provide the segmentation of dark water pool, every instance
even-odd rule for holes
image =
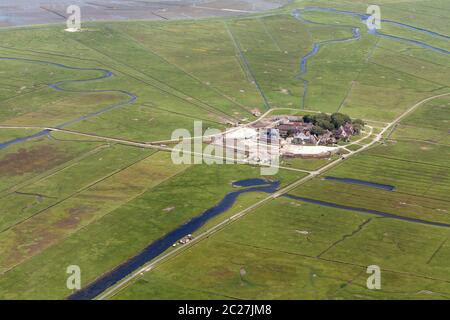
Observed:
[[[325,180],[329,180],[347,183],[361,185],[376,188],[390,191],[394,191],[395,190],[395,186],[383,184],[376,183],[368,181],[356,179],[348,178],[342,178],[330,176],[328,176],[324,177]]]
[[[247,187],[261,185],[266,185],[271,183],[271,182],[265,179],[257,178],[252,178],[254,179],[249,179],[232,182],[234,183],[232,185],[236,187]]]

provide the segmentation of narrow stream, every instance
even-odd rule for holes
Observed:
[[[297,9],[292,12],[293,17],[302,23],[329,26],[336,28],[351,28],[352,32],[352,37],[325,41],[314,43],[311,51],[301,58],[299,79],[303,81],[304,89],[302,100],[302,108],[304,108],[307,94],[308,80],[301,78],[307,71],[307,62],[318,53],[321,46],[326,44],[359,40],[361,36],[360,28],[354,26],[329,24],[316,22],[305,19],[302,15],[303,12],[313,11],[349,15],[359,18],[363,24],[367,19],[369,15],[356,12],[335,9],[333,8],[324,8],[308,7],[310,8]],[[73,70],[86,71],[98,71],[103,72],[102,76],[93,79],[77,80],[69,80],[61,81],[47,85],[51,88],[60,91],[78,93],[101,92],[112,92],[126,94],[130,99],[120,103],[111,105],[97,111],[59,125],[58,128],[62,128],[108,111],[121,106],[133,103],[138,98],[134,94],[123,90],[95,90],[89,91],[64,89],[60,87],[63,84],[70,83],[96,81],[107,78],[112,77],[113,73],[109,70],[94,68],[80,68],[68,66],[63,64],[40,60],[35,60],[22,58],[0,57],[0,60],[13,60],[33,63],[46,64]],[[377,36],[388,38],[392,40],[406,42],[444,54],[450,54],[450,51],[429,45],[423,42],[382,33],[377,30],[368,30],[368,32]],[[449,36],[440,34],[436,32],[390,20],[380,20],[384,23],[387,23],[418,32],[424,33],[431,36],[440,38],[446,40],[450,40]],[[15,144],[39,137],[45,136],[49,133],[45,130],[35,134],[0,143],[0,150]]]
[[[195,217],[167,234],[161,238],[153,242],[137,255],[119,266],[110,272],[102,276],[84,288],[71,295],[68,299],[73,300],[85,300],[94,298],[116,283],[161,254],[171,247],[176,242],[189,234],[193,233],[205,224],[206,222],[231,208],[241,194],[253,192],[257,192],[274,193],[280,185],[280,181],[269,181],[261,179],[250,179],[238,181],[233,183],[234,186],[241,186],[250,187],[230,192],[215,206],[205,211],[200,215]]]
[[[272,182],[260,179],[235,181],[234,186],[243,188],[230,192],[215,206],[209,209],[150,244],[141,252],[115,269],[99,278],[86,287],[71,295],[69,299],[75,300],[82,299],[92,299],[128,275],[164,252],[180,239],[189,234],[193,233],[211,219],[231,208],[239,196],[244,193],[257,192],[274,193],[280,185],[279,181]],[[70,80],[60,81],[47,85],[52,89],[65,92],[82,93],[102,92],[121,93],[128,97],[125,101],[111,105],[62,124],[56,127],[62,128],[106,112],[117,107],[133,103],[137,98],[134,94],[123,90],[74,90],[61,88],[62,84],[96,81],[114,76],[112,72],[104,69],[71,67],[66,65],[40,60],[5,57],[0,57],[0,60],[13,60],[31,63],[46,64],[68,69],[82,71],[97,71],[103,73],[99,77],[81,80]],[[284,195],[289,198],[330,207],[360,212],[412,222],[443,227],[450,227],[450,224],[429,221],[405,217],[374,210],[347,206],[290,195]],[[331,43],[353,41],[360,39],[361,35],[360,28],[354,26],[328,25],[335,27],[349,27],[352,31],[352,36],[348,38],[319,42],[314,44],[312,49],[308,54],[301,58],[300,65],[300,76],[307,74],[307,62],[320,51],[320,46]],[[367,19],[367,15],[354,12],[323,8],[309,8],[293,11],[294,17],[303,23],[312,23],[322,25],[326,24],[309,21],[303,18],[301,13],[305,11],[321,11],[351,15],[360,18],[363,23]],[[450,54],[447,50],[431,46],[425,43],[418,41],[385,34],[375,30],[370,32],[377,36],[410,43],[444,54]],[[449,37],[435,32],[388,20],[381,21],[433,36],[448,40]],[[11,140],[0,144],[0,149],[22,142],[47,135],[49,130],[44,130],[35,134]],[[303,108],[307,92],[308,81],[302,78],[304,85]]]
[[[330,176],[326,176],[325,175],[324,180],[329,180],[341,182],[366,186],[385,190],[389,191],[393,191],[395,190],[395,186],[383,184],[376,183],[368,181],[350,178],[343,178]]]
[[[128,99],[119,103],[110,105],[98,110],[56,126],[56,128],[61,129],[70,125],[104,113],[121,106],[133,103],[138,98],[133,94],[123,90],[81,90],[65,89],[61,87],[63,84],[90,82],[97,81],[112,77],[113,73],[109,70],[97,68],[81,68],[64,65],[64,64],[41,60],[37,60],[21,58],[0,57],[0,61],[19,61],[36,64],[45,64],[61,68],[80,71],[97,71],[103,74],[102,75],[94,78],[74,80],[66,80],[55,82],[47,86],[57,91],[73,93],[120,93],[128,96]],[[48,135],[49,130],[43,130],[35,134],[10,140],[2,143],[0,143],[0,150],[15,144],[27,141],[36,138]]]
[[[308,81],[302,77],[307,73],[307,62],[313,57],[318,54],[320,47],[327,44],[359,40],[361,37],[361,33],[360,28],[354,26],[322,23],[308,20],[303,17],[302,13],[307,12],[320,12],[331,13],[354,16],[360,19],[361,23],[366,24],[369,15],[355,12],[328,8],[308,7],[310,8],[297,9],[292,12],[293,17],[302,23],[333,27],[336,28],[351,28],[353,36],[348,38],[324,41],[313,43],[313,49],[300,59],[300,72],[298,78],[303,81],[304,89],[302,100],[302,108],[305,108],[306,97],[308,92]],[[368,33],[381,37],[388,38],[392,40],[406,42],[412,44],[444,54],[450,54],[450,51],[429,45],[423,42],[383,33],[376,29],[370,30],[366,27]],[[444,40],[449,40],[450,37],[439,33],[416,27],[410,25],[389,20],[383,20],[382,18],[381,23],[388,23],[400,27],[429,35],[434,37],[438,37]]]
[[[404,221],[434,226],[450,228],[450,224],[419,219],[407,217],[381,211],[363,208],[337,204],[335,203],[297,196],[289,194],[285,194],[284,197],[304,202],[309,203],[315,204],[327,207],[346,210],[348,211],[352,211],[370,214],[375,215],[382,217],[390,218]]]

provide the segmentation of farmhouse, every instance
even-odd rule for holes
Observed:
[[[260,129],[260,141],[269,143],[273,141],[278,141],[280,136],[279,131],[280,130],[272,128],[269,128],[265,129]]]
[[[287,123],[281,124],[276,128],[279,130],[280,134],[281,137],[285,138],[289,136],[291,136],[304,132],[311,130],[312,126],[312,124],[301,122],[291,122]]]
[[[335,144],[340,137],[341,136],[337,136],[337,138],[332,132],[328,131],[327,131],[319,137],[317,141],[318,141],[318,144],[325,145]]]
[[[318,114],[301,116],[279,116],[273,117],[267,120],[262,119],[252,127],[259,131],[259,135],[250,138],[245,134],[240,135],[248,142],[255,145],[263,144],[272,145],[276,142],[282,155],[286,157],[312,157],[317,158],[330,156],[340,149],[335,145],[340,141],[348,141],[353,135],[358,134],[365,124],[362,120],[352,120],[349,116],[339,113],[335,113],[331,115],[322,113]]]
[[[212,144],[219,146],[224,146],[228,151],[232,150],[233,154],[245,157],[254,162],[261,163],[265,163],[274,156],[280,155],[287,157],[309,157],[318,158],[329,157],[340,149],[335,145],[340,141],[346,141],[354,135],[359,133],[364,124],[361,120],[353,120],[345,114],[336,113],[331,115],[319,114],[300,116],[278,116],[266,119],[261,119],[257,122],[249,126],[241,126],[228,131],[223,137],[222,141],[216,141]]]
[[[306,115],[302,117],[297,117],[287,116],[273,118],[276,120],[275,127],[279,130],[280,136],[282,139],[293,138],[288,141],[295,145],[303,145],[307,144],[314,145],[331,145],[336,143],[340,140],[346,141],[352,136],[359,133],[359,132],[364,125],[364,121],[358,120],[352,121],[350,117],[344,114],[336,113],[329,115],[322,113],[310,116],[312,115]]]
[[[318,140],[317,138],[308,131],[303,131],[305,132],[302,132],[295,134],[292,140],[292,144],[296,145],[313,144],[317,144]]]

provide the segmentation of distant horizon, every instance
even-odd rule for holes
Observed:
[[[66,8],[72,4],[80,6],[82,13],[82,21],[136,20],[166,20],[193,18],[191,19],[219,16],[228,16],[242,14],[241,10],[259,12],[277,8],[289,2],[284,0],[238,0],[234,1],[220,0],[149,0],[145,1],[119,0],[110,1],[102,0],[96,1],[80,0],[3,0],[0,13],[0,27],[36,25],[55,23],[65,23],[67,17]],[[199,8],[193,8],[194,4],[199,5]]]

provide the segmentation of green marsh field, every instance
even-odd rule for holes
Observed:
[[[119,291],[112,286],[102,292],[107,299],[450,299],[450,38],[448,27],[450,4],[447,0],[378,0],[383,19],[397,23],[382,23],[381,34],[370,33],[360,17],[342,12],[365,14],[370,0],[296,1],[278,9],[229,17],[159,21],[83,22],[82,32],[66,33],[62,24],[0,28],[0,299],[66,299],[76,292],[66,287],[67,265],[80,266],[82,291],[143,251],[146,247],[219,203],[232,192],[246,188],[233,185],[238,180],[267,178],[266,184],[278,182],[276,193],[252,192],[240,194],[232,206],[193,232],[194,242],[165,251],[151,268],[136,274]],[[257,120],[253,110],[274,115],[342,112],[365,121],[373,130],[359,142],[348,146],[346,155],[322,159],[282,159],[277,175],[262,177],[258,166],[241,164],[173,164],[169,150],[142,146],[170,139],[173,131],[182,127],[193,134],[194,121],[203,121],[203,128],[229,129],[232,123],[248,124]],[[366,287],[367,267],[374,264],[381,268],[381,289],[370,290]],[[326,177],[352,179],[394,187],[389,190],[366,184],[348,183]]]

